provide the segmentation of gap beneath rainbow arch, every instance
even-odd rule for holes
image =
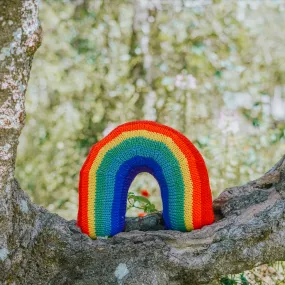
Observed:
[[[169,219],[168,210],[168,189],[166,181],[161,168],[154,159],[137,156],[125,162],[120,168],[116,176],[116,184],[118,188],[116,189],[114,199],[113,201],[112,216],[113,225],[111,233],[112,236],[123,230],[125,226],[125,218],[127,202],[127,197],[130,186],[134,179],[139,173],[146,172],[152,175],[157,181],[160,187],[164,212],[164,221],[167,228],[171,228],[171,224]]]

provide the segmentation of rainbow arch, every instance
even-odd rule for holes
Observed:
[[[147,172],[153,175],[159,183],[161,192],[163,208],[163,216],[167,228],[180,231],[189,231],[213,223],[214,217],[212,206],[212,199],[207,170],[202,156],[193,144],[183,135],[170,127],[151,121],[135,121],[121,125],[100,141],[93,146],[80,172],[79,193],[79,207],[77,224],[81,230],[92,238],[99,236],[112,236],[124,230],[127,199],[128,190],[135,176],[141,172]]]

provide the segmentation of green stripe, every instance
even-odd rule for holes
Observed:
[[[161,166],[168,185],[170,194],[169,201],[169,215],[171,223],[174,229],[184,231],[186,230],[184,219],[184,186],[182,174],[178,160],[176,158],[168,147],[163,143],[142,137],[137,137],[135,138],[127,139],[112,149],[107,152],[100,165],[96,174],[96,183],[97,187],[96,196],[95,218],[96,222],[96,235],[101,236],[107,235],[111,230],[111,223],[112,203],[114,195],[115,185],[115,176],[121,165],[126,161],[137,155],[152,158]],[[106,185],[108,182],[108,190]]]

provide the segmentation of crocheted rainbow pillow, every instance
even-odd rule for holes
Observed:
[[[202,156],[193,144],[183,135],[170,127],[149,121],[136,121],[121,125],[100,141],[93,146],[80,172],[78,224],[82,231],[92,238],[99,236],[112,236],[124,230],[127,199],[128,190],[133,180],[138,173],[147,172],[153,175],[159,183],[162,199],[164,220],[167,228],[180,231],[189,231],[210,224],[214,221],[211,192],[207,170]]]

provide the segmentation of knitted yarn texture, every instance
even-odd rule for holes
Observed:
[[[207,169],[203,158],[198,150],[184,135],[169,127],[152,121],[135,121],[121,125],[100,141],[93,146],[80,172],[79,193],[79,205],[77,225],[81,228],[82,232],[94,239],[98,236],[112,236],[124,230],[128,190],[136,175],[142,172],[147,172],[154,176],[160,186],[163,208],[163,216],[167,230],[189,231],[213,223],[214,217],[212,206],[212,199]]]

